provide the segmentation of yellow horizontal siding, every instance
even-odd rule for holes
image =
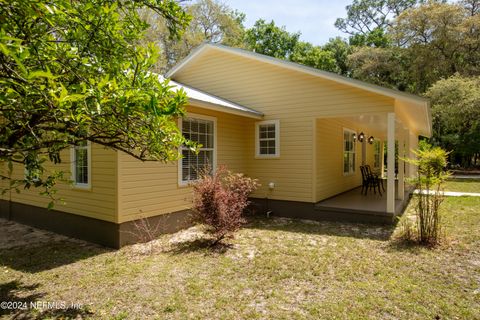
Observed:
[[[248,142],[247,173],[260,180],[262,186],[253,196],[268,197],[273,199],[314,202],[318,197],[316,178],[312,177],[315,170],[315,154],[314,137],[314,119],[324,117],[336,117],[393,111],[394,105],[393,99],[316,77],[246,58],[212,50],[203,54],[175,74],[175,80],[249,107],[264,113],[266,120],[280,119],[280,157],[276,159],[254,159],[254,136],[255,128],[253,124],[248,130]],[[346,178],[345,186],[358,184],[359,176]],[[335,159],[337,170],[342,170],[341,151]],[[268,190],[268,182],[275,182],[275,190]],[[325,187],[320,186],[320,192],[326,195]]]
[[[108,150],[101,146],[92,144],[91,149],[91,181],[91,189],[87,190],[76,188],[70,184],[65,182],[58,183],[55,188],[59,191],[55,194],[55,199],[62,199],[65,203],[58,201],[55,205],[54,209],[60,211],[84,216],[114,222],[116,222],[116,159],[117,155],[115,151]],[[40,195],[43,190],[32,188],[27,190],[23,190],[18,194],[14,191],[7,193],[3,199],[34,206],[45,208],[51,200],[48,197]],[[52,163],[47,163],[46,167],[47,171],[64,171],[66,179],[70,180],[70,149],[66,149],[61,152],[62,163],[56,165]],[[12,177],[18,179],[22,179],[24,174],[24,169],[22,165],[15,165],[13,170]]]
[[[356,157],[355,174],[351,175],[343,175],[343,130],[344,128],[356,131],[357,135],[361,132],[366,130],[359,124],[343,119],[330,118],[328,119],[318,119],[316,125],[316,141],[317,145],[316,152],[316,202],[333,196],[361,185],[361,172],[359,167],[362,165],[362,144],[357,141],[356,146]],[[374,150],[373,145],[366,143],[366,164],[369,164],[373,169],[374,157]]]
[[[192,191],[191,187],[178,186],[178,163],[141,162],[126,154],[119,152],[119,223],[145,217],[153,216],[191,208],[192,202]],[[205,115],[216,118],[217,126],[217,165],[225,165],[232,171],[245,173],[247,169],[247,133],[253,125],[253,120],[242,117],[204,109],[193,106],[187,106],[187,113]]]

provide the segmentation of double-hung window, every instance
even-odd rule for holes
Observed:
[[[78,145],[71,148],[71,168],[72,178],[75,187],[82,188],[90,188],[91,184],[91,149],[90,142],[83,142]]]
[[[189,150],[188,148],[182,146],[181,149],[182,158],[179,162],[179,181],[180,185],[184,185],[196,180],[199,179],[201,173],[208,169],[213,170],[215,167],[215,138],[216,132],[215,118],[203,116],[192,116],[192,117],[181,119],[181,129],[182,133],[185,138],[197,143],[199,144],[198,154]]]
[[[265,158],[271,158],[280,156],[280,143],[279,145],[280,137],[280,128],[278,120],[271,120],[267,121],[256,122],[256,157]]]
[[[344,175],[355,174],[356,142],[356,132],[349,129],[344,129],[343,132],[343,171]]]

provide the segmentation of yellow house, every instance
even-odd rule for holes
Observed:
[[[367,164],[380,173],[384,172],[384,142],[388,164],[395,164],[395,143],[401,155],[411,156],[420,136],[431,136],[431,119],[428,101],[423,98],[344,77],[334,74],[239,49],[204,43],[167,74],[173,84],[184,89],[189,97],[187,117],[178,123],[185,136],[203,144],[198,156],[182,149],[183,158],[176,163],[141,162],[126,154],[105,149],[97,145],[87,145],[63,151],[61,169],[71,172],[74,185],[60,185],[58,195],[66,201],[65,205],[57,204],[54,210],[45,210],[47,201],[34,190],[5,194],[0,201],[0,216],[117,248],[134,240],[136,221],[147,219],[164,232],[172,232],[189,224],[188,210],[191,206],[191,182],[196,180],[196,170],[206,164],[225,165],[230,169],[258,179],[262,186],[252,195],[253,204],[261,211],[270,211],[273,215],[311,219],[342,219],[388,223],[402,210],[408,197],[405,188],[404,177],[414,174],[415,168],[398,160],[397,175],[394,165],[387,165],[384,193],[363,195],[357,188],[363,184],[359,166]],[[23,168],[15,168],[14,175],[23,175]]]

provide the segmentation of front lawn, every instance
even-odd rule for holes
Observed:
[[[445,191],[467,192],[472,193],[480,193],[480,178],[478,179],[456,179],[452,178],[452,179],[447,180],[445,184]]]
[[[324,222],[319,223],[273,218],[257,218],[238,233],[230,248],[213,252],[202,245],[200,228],[193,228],[174,235],[165,235],[150,245],[135,245],[116,251],[68,240],[60,240],[47,244],[0,250],[0,300],[35,301],[77,303],[83,306],[79,309],[38,311],[30,309],[18,311],[18,316],[99,318],[106,319],[365,319],[437,319],[480,319],[480,198],[468,197],[454,197],[445,199],[444,208],[448,239],[448,243],[434,250],[399,245],[389,240],[394,230],[389,227]],[[11,317],[15,313],[4,311],[4,317]]]

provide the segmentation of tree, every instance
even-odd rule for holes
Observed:
[[[431,99],[432,106],[433,126],[433,138],[435,143],[448,150],[453,150],[451,154],[451,162],[460,163],[466,167],[472,165],[472,159],[480,159],[480,77],[463,77],[457,74],[447,79],[442,79],[437,82],[427,91],[426,96]]]
[[[201,0],[187,8],[187,12],[193,17],[189,27],[192,33],[199,33],[203,34],[204,39],[213,43],[221,43],[230,46],[236,46],[241,45],[244,31],[243,24],[245,20],[245,15],[237,10],[233,10],[224,4],[210,0]]]
[[[90,0],[79,1],[59,0],[54,2],[46,1],[18,1],[3,3],[0,9],[0,120],[0,161],[8,164],[9,169],[14,162],[25,166],[28,173],[24,179],[10,181],[10,188],[27,187],[45,187],[48,193],[57,180],[57,175],[45,172],[45,161],[61,162],[60,151],[70,146],[82,144],[88,141],[99,144],[108,148],[125,152],[140,160],[168,161],[178,158],[178,147],[186,142],[176,126],[176,118],[185,114],[182,105],[187,101],[184,92],[172,92],[167,82],[149,71],[158,55],[154,47],[137,44],[147,25],[138,15],[139,8],[147,7],[165,18],[167,30],[177,36],[188,23],[188,16],[174,0],[115,1],[111,0],[94,1]],[[10,179],[8,172],[3,172],[1,178]]]
[[[296,44],[292,53],[290,56],[290,60],[294,62],[313,67],[319,69],[332,72],[339,72],[339,68],[337,67],[335,57],[333,52],[324,50],[318,46],[314,46],[310,43],[301,41]]]
[[[411,67],[409,71],[415,83],[415,92],[425,92],[427,88],[441,78],[445,78],[457,73],[468,75],[475,75],[480,73],[480,15],[471,15],[471,11],[459,4],[455,4],[431,2],[404,12],[399,16],[393,25],[391,31],[392,36],[399,46],[407,48],[410,56]]]
[[[477,15],[480,11],[480,0],[463,0],[459,2],[463,5],[463,6],[469,13],[472,16]]]
[[[432,1],[403,11],[397,18],[390,22],[390,26],[386,35],[390,42],[387,46],[374,45],[371,49],[365,48],[371,44],[363,42],[369,35],[358,34],[350,38],[351,43],[355,40],[361,39],[354,45],[360,45],[348,58],[349,66],[353,69],[352,74],[355,78],[384,85],[418,94],[424,93],[430,86],[440,79],[449,77],[457,72],[463,75],[478,75],[480,71],[480,15],[472,15],[475,6],[469,1],[462,5]]]
[[[337,18],[335,25],[338,29],[352,36],[351,44],[360,45],[367,45],[384,46],[388,44],[388,40],[385,36],[385,31],[392,25],[392,21],[404,11],[417,5],[417,4],[425,2],[421,0],[354,0],[352,4],[346,7],[347,13],[347,18]]]
[[[252,51],[277,58],[284,59],[289,59],[293,52],[299,40],[300,33],[290,33],[283,27],[276,26],[273,20],[268,23],[264,19],[260,19],[255,22],[254,26],[246,31],[244,40],[246,48]]]
[[[347,59],[349,55],[353,52],[353,47],[350,45],[343,39],[339,37],[331,38],[322,48],[326,51],[332,52],[339,74],[347,76],[351,74],[351,71],[348,65]]]
[[[358,33],[351,36],[349,40],[350,45],[355,46],[361,46],[378,47],[376,48],[383,47],[389,47],[391,42],[384,29],[379,27],[377,27],[370,32],[366,34]]]
[[[409,58],[405,49],[393,47],[388,48],[359,47],[353,53],[348,56],[347,62],[349,67],[352,71],[351,76],[354,78],[371,83],[404,91],[410,91],[410,81],[408,73],[409,66],[408,65]]]
[[[141,11],[141,16],[148,22],[150,26],[146,31],[146,35],[143,41],[145,43],[153,42],[159,48],[161,55],[154,68],[156,72],[164,73],[171,68],[190,53],[192,49],[204,42],[217,43],[238,47],[243,45],[244,25],[245,15],[219,2],[211,0],[200,0],[192,4],[185,6],[185,10],[191,18],[191,21],[180,39],[174,37],[172,38],[168,32],[165,18],[148,8]]]

